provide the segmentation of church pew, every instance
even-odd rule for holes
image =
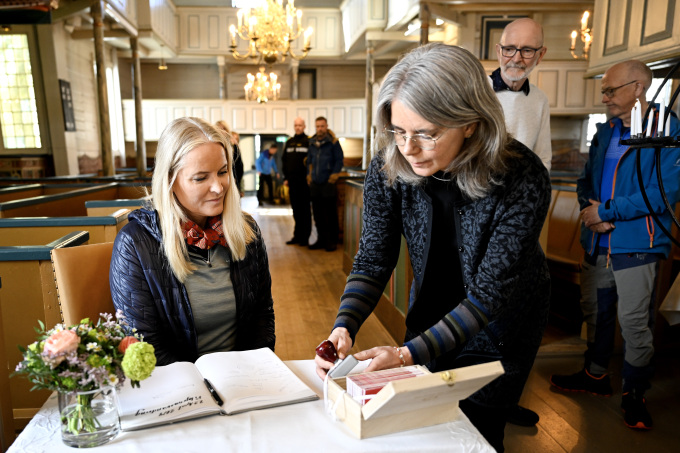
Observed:
[[[97,185],[77,185],[70,190],[64,191],[58,187],[51,187],[50,189],[61,193],[31,197],[4,202],[0,202],[0,218],[16,217],[57,216],[87,216],[87,211],[84,203],[89,200],[107,200],[131,198],[138,198],[145,195],[144,189],[145,185],[136,183],[125,184],[121,183],[108,183]]]
[[[85,204],[88,216],[105,216],[122,209],[127,209],[131,211],[142,207],[147,202],[146,198],[140,198],[136,199],[126,199],[104,200],[94,200],[86,201]]]
[[[72,231],[77,230],[88,231],[91,244],[109,242],[113,242],[120,229],[127,224],[128,209],[119,209],[108,215],[93,217],[84,216],[64,217],[34,217],[0,218],[0,246],[8,246],[21,245],[28,238],[32,238],[33,242],[40,243],[48,242],[57,237],[63,236]]]
[[[580,281],[579,277],[580,263],[583,255],[583,251],[580,241],[580,228],[581,222],[579,205],[575,188],[566,186],[553,186],[553,196],[548,221],[548,237],[546,255],[552,277],[563,279],[576,284]]]
[[[57,298],[55,281],[49,252],[54,248],[80,245],[88,243],[89,235],[86,231],[73,231],[64,237],[55,236],[52,241],[41,244],[28,235],[24,235],[24,245],[0,247],[0,277],[2,284],[0,291],[2,299],[1,313],[3,335],[1,339],[6,361],[1,373],[11,374],[22,358],[18,345],[26,346],[36,341],[35,328],[40,320],[45,323],[46,328],[50,328],[60,322],[61,316]],[[49,391],[29,391],[33,385],[23,375],[9,378],[13,424],[13,430],[22,430],[50,395]]]

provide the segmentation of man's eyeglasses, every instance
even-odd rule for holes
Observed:
[[[527,59],[533,58],[538,50],[542,50],[543,46],[536,48],[527,47],[519,48],[512,46],[504,46],[499,44],[501,48],[501,53],[503,57],[509,58],[514,57],[518,50],[522,58]]]
[[[608,88],[601,90],[601,94],[609,98],[613,98],[614,97],[617,90],[628,85],[638,82],[639,81],[635,80],[632,81],[616,87],[610,88]]]
[[[385,129],[385,132],[388,132],[394,135],[395,142],[398,147],[405,147],[407,140],[411,140],[413,145],[425,151],[434,150],[436,146],[436,141],[441,138],[442,134],[435,138],[428,135],[422,134],[417,134],[413,136],[409,136],[405,135],[393,130]]]

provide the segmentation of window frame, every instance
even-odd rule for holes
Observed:
[[[11,30],[6,32],[2,32],[2,35],[26,35],[27,39],[31,66],[31,73],[33,80],[33,87],[35,91],[36,108],[37,112],[40,134],[41,148],[5,148],[1,126],[0,129],[0,157],[31,155],[51,155],[51,142],[47,120],[45,93],[43,80],[38,42],[35,26],[27,25],[11,25]],[[2,123],[2,119],[0,115],[0,126]]]

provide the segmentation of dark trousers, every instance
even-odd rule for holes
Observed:
[[[317,229],[318,241],[326,247],[337,246],[339,235],[339,229],[336,196],[336,185],[331,183],[318,184],[311,182],[310,189],[314,220]]]
[[[467,399],[459,401],[459,408],[463,411],[470,421],[495,450],[500,453],[504,452],[503,439],[504,441],[504,432],[507,416],[507,411],[503,409],[486,407],[475,403]]]
[[[310,200],[311,202],[310,189],[303,174],[302,180],[288,179],[289,194],[292,211],[295,224],[293,238],[299,242],[304,242],[308,241],[311,231],[311,217]]]
[[[260,205],[264,199],[264,185],[266,184],[268,188],[268,201],[273,203],[274,199],[273,183],[271,175],[260,174],[259,181],[259,185],[257,193],[257,198]]]

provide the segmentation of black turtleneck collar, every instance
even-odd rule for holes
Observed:
[[[493,83],[493,88],[495,92],[503,91],[505,90],[509,91],[513,91],[505,82],[502,78],[501,73],[501,68],[497,68],[490,76]],[[523,93],[528,96],[530,89],[530,85],[528,79],[526,79],[519,91],[525,92]]]

